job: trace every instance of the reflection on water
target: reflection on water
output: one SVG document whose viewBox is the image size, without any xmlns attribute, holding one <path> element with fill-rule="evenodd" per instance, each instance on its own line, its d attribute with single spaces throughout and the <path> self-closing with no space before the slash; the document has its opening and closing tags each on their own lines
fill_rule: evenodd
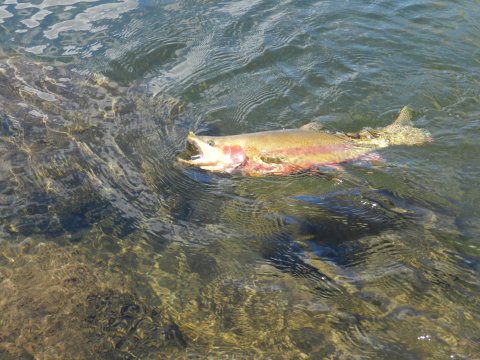
<svg viewBox="0 0 480 360">
<path fill-rule="evenodd" d="M 160 357 L 189 358 L 476 358 L 480 352 L 478 210 L 479 75 L 477 61 L 470 55 L 480 48 L 476 36 L 478 10 L 463 12 L 460 6 L 445 3 L 349 2 L 347 7 L 334 2 L 299 2 L 239 1 L 219 4 L 163 1 L 51 1 L 23 2 L 8 0 L 0 7 L 1 37 L 8 40 L 0 59 L 0 289 L 0 358 L 156 358 Z M 252 178 L 216 175 L 181 166 L 174 159 L 186 148 L 185 139 L 189 129 L 213 135 L 296 127 L 316 118 L 328 129 L 351 131 L 388 124 L 405 103 L 412 103 L 416 125 L 431 132 L 435 142 L 422 147 L 399 147 L 382 150 L 385 165 L 348 164 L 344 173 Z"/>
<path fill-rule="evenodd" d="M 13 16 L 13 14 L 8 11 L 6 6 L 1 6 L 0 9 L 0 23 L 3 23 L 5 18 L 8 18 Z"/>
<path fill-rule="evenodd" d="M 4 19 L 14 17 L 13 25 L 9 30 L 11 38 L 17 46 L 23 43 L 22 50 L 37 55 L 53 55 L 67 57 L 80 55 L 84 58 L 89 57 L 104 47 L 99 39 L 105 39 L 106 33 L 111 31 L 111 26 L 106 22 L 120 19 L 123 14 L 130 12 L 138 7 L 138 0 L 103 1 L 97 0 L 48 0 L 29 2 L 20 2 L 16 0 L 7 0 L 0 9 L 0 23 L 5 21 Z M 76 33 L 90 34 L 94 37 L 87 36 L 87 45 L 74 35 Z M 39 44 L 33 46 L 32 41 Z"/>
</svg>

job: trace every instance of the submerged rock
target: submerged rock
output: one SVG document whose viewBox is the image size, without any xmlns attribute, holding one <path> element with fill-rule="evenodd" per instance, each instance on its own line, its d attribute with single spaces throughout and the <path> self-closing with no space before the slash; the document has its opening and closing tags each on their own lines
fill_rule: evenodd
<svg viewBox="0 0 480 360">
<path fill-rule="evenodd" d="M 172 355 L 184 349 L 187 343 L 179 327 L 162 307 L 150 305 L 135 293 L 135 284 L 131 283 L 122 273 L 106 271 L 101 265 L 92 262 L 78 249 L 70 247 L 61 247 L 53 244 L 39 243 L 24 252 L 6 245 L 2 247 L 0 259 L 0 311 L 2 315 L 0 322 L 0 356 L 15 358 L 43 358 L 54 359 L 77 358 L 143 358 L 148 357 L 159 358 L 167 354 Z"/>
</svg>

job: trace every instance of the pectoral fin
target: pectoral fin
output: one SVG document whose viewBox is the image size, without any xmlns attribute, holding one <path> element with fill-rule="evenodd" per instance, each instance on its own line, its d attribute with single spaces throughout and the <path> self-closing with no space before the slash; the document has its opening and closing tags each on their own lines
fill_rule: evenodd
<svg viewBox="0 0 480 360">
<path fill-rule="evenodd" d="M 285 163 L 286 159 L 285 157 L 277 154 L 264 153 L 260 155 L 259 159 L 263 162 L 267 164 L 280 164 Z"/>
</svg>

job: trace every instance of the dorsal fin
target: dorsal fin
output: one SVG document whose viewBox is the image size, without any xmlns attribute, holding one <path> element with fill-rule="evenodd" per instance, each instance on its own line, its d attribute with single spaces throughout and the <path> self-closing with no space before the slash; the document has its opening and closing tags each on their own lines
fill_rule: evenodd
<svg viewBox="0 0 480 360">
<path fill-rule="evenodd" d="M 323 127 L 320 123 L 316 122 L 310 122 L 300 127 L 300 129 L 305 130 L 315 131 L 319 131 L 323 129 Z"/>
<path fill-rule="evenodd" d="M 395 125 L 412 125 L 412 113 L 408 106 L 404 106 L 400 111 L 398 116 L 393 123 Z"/>
</svg>

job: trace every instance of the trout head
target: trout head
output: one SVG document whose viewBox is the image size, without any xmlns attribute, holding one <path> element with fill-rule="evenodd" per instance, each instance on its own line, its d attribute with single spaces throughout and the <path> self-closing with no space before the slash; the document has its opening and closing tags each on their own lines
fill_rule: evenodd
<svg viewBox="0 0 480 360">
<path fill-rule="evenodd" d="M 187 141 L 194 146 L 197 153 L 188 160 L 178 158 L 180 162 L 199 167 L 204 170 L 218 172 L 225 172 L 230 173 L 242 166 L 247 162 L 247 157 L 244 150 L 240 145 L 230 143 L 221 137 L 211 136 L 197 136 L 191 132 L 187 136 Z"/>
</svg>

